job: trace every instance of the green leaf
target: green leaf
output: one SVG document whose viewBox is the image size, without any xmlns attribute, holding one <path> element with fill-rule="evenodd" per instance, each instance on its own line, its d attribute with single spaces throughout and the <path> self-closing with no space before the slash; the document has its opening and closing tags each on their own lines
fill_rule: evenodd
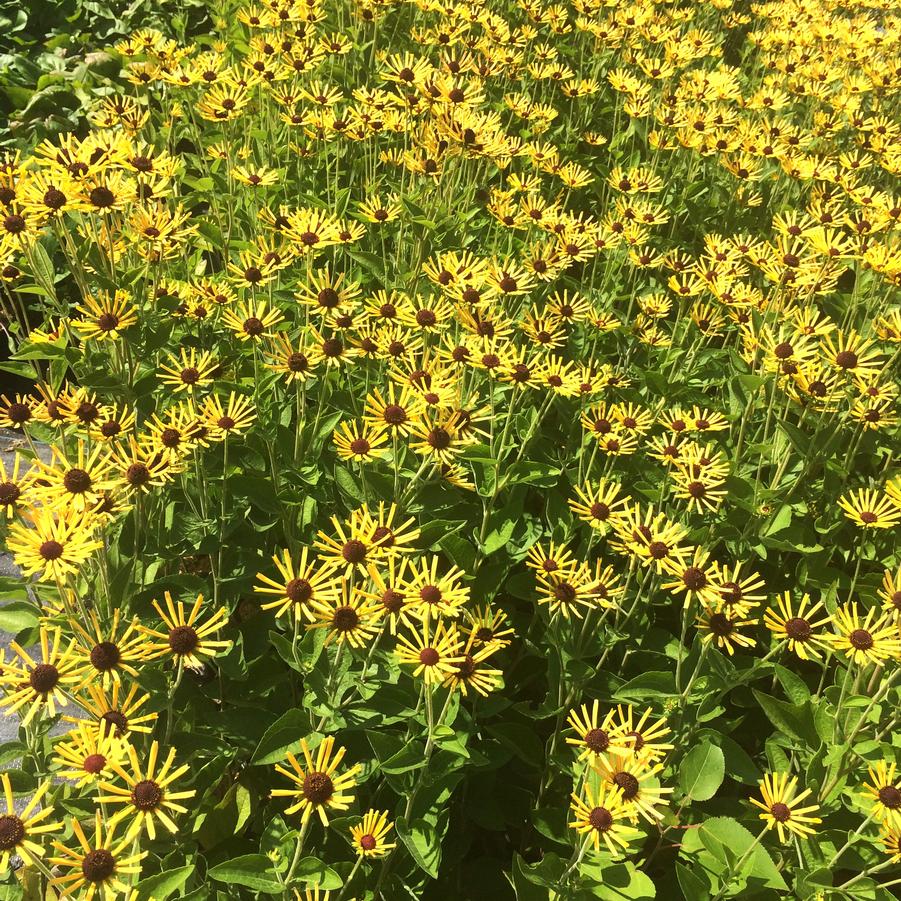
<svg viewBox="0 0 901 901">
<path fill-rule="evenodd" d="M 163 901 L 176 892 L 180 891 L 191 876 L 196 870 L 195 866 L 191 865 L 169 870 L 143 879 L 136 886 L 139 901 Z"/>
<path fill-rule="evenodd" d="M 416 820 L 408 825 L 404 817 L 398 817 L 395 827 L 397 834 L 409 851 L 420 868 L 433 878 L 437 878 L 441 857 L 441 844 L 436 829 L 424 820 Z"/>
<path fill-rule="evenodd" d="M 519 854 L 515 852 L 512 869 L 512 882 L 517 901 L 547 901 L 547 893 L 545 889 L 528 878 L 524 873 L 528 866 Z"/>
<path fill-rule="evenodd" d="M 774 664 L 774 670 L 778 679 L 790 701 L 794 704 L 798 705 L 802 705 L 811 697 L 811 693 L 805 681 L 799 676 L 790 670 L 778 664 Z"/>
<path fill-rule="evenodd" d="M 485 540 L 481 545 L 483 553 L 488 556 L 505 546 L 510 540 L 516 527 L 517 520 L 506 511 L 499 510 L 489 516 L 489 529 Z"/>
<path fill-rule="evenodd" d="M 344 882 L 337 872 L 327 866 L 318 858 L 310 856 L 301 859 L 298 863 L 294 876 L 294 880 L 302 882 L 306 884 L 319 886 L 323 890 L 329 891 L 333 889 L 340 888 Z"/>
<path fill-rule="evenodd" d="M 702 801 L 712 798 L 722 783 L 725 771 L 725 763 L 723 751 L 715 744 L 707 743 L 692 748 L 682 761 L 679 776 L 679 784 L 686 798 Z"/>
<path fill-rule="evenodd" d="M 488 726 L 488 731 L 509 751 L 531 766 L 541 767 L 544 757 L 544 745 L 537 735 L 533 727 L 525 723 L 507 722 L 500 722 Z"/>
<path fill-rule="evenodd" d="M 219 864 L 210 869 L 207 874 L 209 878 L 224 883 L 245 886 L 259 892 L 270 894 L 279 894 L 284 891 L 284 887 L 272 866 L 269 858 L 261 854 L 247 854 Z"/>
<path fill-rule="evenodd" d="M 239 834 L 249 818 L 251 811 L 251 799 L 249 790 L 238 782 L 231 786 L 226 794 L 218 804 L 199 818 L 195 832 L 205 851 Z"/>
<path fill-rule="evenodd" d="M 30 603 L 23 601 L 15 601 L 0 607 L 0 630 L 14 635 L 38 625 L 39 618 L 39 611 Z"/>
<path fill-rule="evenodd" d="M 634 864 L 627 860 L 627 862 L 604 866 L 599 875 L 599 879 L 590 889 L 592 897 L 604 899 L 608 901 L 639 901 L 639 899 L 652 899 L 656 897 L 656 886 L 649 876 L 636 868 Z M 584 870 L 591 868 L 589 863 Z"/>
<path fill-rule="evenodd" d="M 686 901 L 706 901 L 711 897 L 708 888 L 705 884 L 694 872 L 684 865 L 677 861 L 675 865 L 677 878 L 684 897 Z"/>
<path fill-rule="evenodd" d="M 776 728 L 785 734 L 814 748 L 818 747 L 820 740 L 816 730 L 812 711 L 809 701 L 799 705 L 786 703 L 757 690 L 753 690 L 754 695 L 764 712 Z"/>
<path fill-rule="evenodd" d="M 251 765 L 265 765 L 283 761 L 288 752 L 294 753 L 301 748 L 301 738 L 308 737 L 309 729 L 309 716 L 305 711 L 298 709 L 290 709 L 266 730 L 252 756 Z"/>
<path fill-rule="evenodd" d="M 716 858 L 728 865 L 730 856 L 739 859 L 748 852 L 757 839 L 750 831 L 733 819 L 725 817 L 716 817 L 705 821 L 698 831 L 701 843 Z M 762 845 L 758 844 L 743 866 L 741 874 L 763 881 L 764 885 L 771 888 L 786 890 L 787 886 L 769 854 Z"/>
<path fill-rule="evenodd" d="M 652 697 L 667 697 L 677 694 L 674 673 L 667 671 L 652 671 L 641 674 L 623 685 L 615 692 L 615 698 L 623 700 L 637 699 L 639 700 Z"/>
</svg>

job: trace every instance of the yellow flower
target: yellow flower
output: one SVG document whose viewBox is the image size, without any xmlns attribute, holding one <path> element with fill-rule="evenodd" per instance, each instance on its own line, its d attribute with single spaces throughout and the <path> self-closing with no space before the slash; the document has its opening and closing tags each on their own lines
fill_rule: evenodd
<svg viewBox="0 0 901 901">
<path fill-rule="evenodd" d="M 35 860 L 44 856 L 44 848 L 34 838 L 61 829 L 63 824 L 43 822 L 54 813 L 52 805 L 47 805 L 36 811 L 51 784 L 49 780 L 42 783 L 24 808 L 17 807 L 14 800 L 9 775 L 4 771 L 0 776 L 0 785 L 2 785 L 5 805 L 5 810 L 0 810 L 0 872 L 7 873 L 11 854 L 17 854 L 29 865 L 34 864 Z"/>
<path fill-rule="evenodd" d="M 170 833 L 177 833 L 177 827 L 170 814 L 184 813 L 188 810 L 178 802 L 191 798 L 197 793 L 193 790 L 171 791 L 172 784 L 190 770 L 187 764 L 173 769 L 175 750 L 171 749 L 162 766 L 158 768 L 159 745 L 155 740 L 151 746 L 146 767 L 142 765 L 133 746 L 127 745 L 129 769 L 111 760 L 110 767 L 115 774 L 126 783 L 125 787 L 109 782 L 100 782 L 99 789 L 103 793 L 97 798 L 100 802 L 124 806 L 109 820 L 110 827 L 132 817 L 132 822 L 126 833 L 127 840 L 135 839 L 145 827 L 151 839 L 155 839 L 157 819 Z"/>
<path fill-rule="evenodd" d="M 392 823 L 388 822 L 388 811 L 369 810 L 364 815 L 360 823 L 350 827 L 352 842 L 357 854 L 363 857 L 373 858 L 385 856 L 389 851 L 396 847 L 395 843 L 391 843 L 384 841 L 393 827 Z"/>
<path fill-rule="evenodd" d="M 273 555 L 272 559 L 281 576 L 281 580 L 277 581 L 262 573 L 256 575 L 259 584 L 254 587 L 256 594 L 273 595 L 276 599 L 261 605 L 262 610 L 274 610 L 277 617 L 290 613 L 292 618 L 299 619 L 306 617 L 311 623 L 314 619 L 312 603 L 328 603 L 336 599 L 341 586 L 341 579 L 335 576 L 335 566 L 331 563 L 316 564 L 308 559 L 310 553 L 309 548 L 303 547 L 296 565 L 289 549 L 285 549 L 279 554 Z"/>
<path fill-rule="evenodd" d="M 609 853 L 615 858 L 620 856 L 629 847 L 629 843 L 636 833 L 628 824 L 628 813 L 623 803 L 620 789 L 603 781 L 595 792 L 589 781 L 585 781 L 581 794 L 572 793 L 570 807 L 575 818 L 568 824 L 580 835 L 585 836 L 595 851 L 599 850 L 602 842 Z"/>
<path fill-rule="evenodd" d="M 83 318 L 71 320 L 72 327 L 85 339 L 104 340 L 115 340 L 121 337 L 121 332 L 136 324 L 138 320 L 137 310 L 131 302 L 131 294 L 122 290 L 116 290 L 112 297 L 106 292 L 101 292 L 96 296 L 90 295 L 76 309 Z"/>
<path fill-rule="evenodd" d="M 129 889 L 120 877 L 137 875 L 141 870 L 140 861 L 147 855 L 146 851 L 134 853 L 132 837 L 126 836 L 116 840 L 117 823 L 104 823 L 98 810 L 94 818 L 93 839 L 89 840 L 78 820 L 72 819 L 73 831 L 80 847 L 72 849 L 57 841 L 52 844 L 61 856 L 49 858 L 49 862 L 64 872 L 53 877 L 51 885 L 59 891 L 61 899 L 79 892 L 80 898 L 90 901 L 97 895 L 105 901 L 110 901 Z"/>
<path fill-rule="evenodd" d="M 356 785 L 355 775 L 360 771 L 359 763 L 339 776 L 336 772 L 346 753 L 345 749 L 340 747 L 334 752 L 334 737 L 328 736 L 323 739 L 316 749 L 315 762 L 306 739 L 300 740 L 305 765 L 301 764 L 293 753 L 287 753 L 287 759 L 290 769 L 278 763 L 274 769 L 295 783 L 295 787 L 290 789 L 276 789 L 271 792 L 272 797 L 286 797 L 295 799 L 295 803 L 285 809 L 286 816 L 302 811 L 302 822 L 306 822 L 315 811 L 324 826 L 328 825 L 327 811 L 331 809 L 342 811 L 348 809 L 354 796 L 344 793 Z"/>
<path fill-rule="evenodd" d="M 101 721 L 99 727 L 81 720 L 64 738 L 56 743 L 54 749 L 54 761 L 60 768 L 58 776 L 75 781 L 79 788 L 112 778 L 111 762 L 121 763 L 125 753 L 125 744 L 121 738 L 116 735 L 115 727 L 107 721 Z"/>
<path fill-rule="evenodd" d="M 192 669 L 201 669 L 205 658 L 212 657 L 231 645 L 231 641 L 217 640 L 210 638 L 227 625 L 228 613 L 224 608 L 220 608 L 202 624 L 198 620 L 204 600 L 202 593 L 198 595 L 190 611 L 186 616 L 184 601 L 173 602 L 170 592 L 165 591 L 165 611 L 156 599 L 153 604 L 168 630 L 164 631 L 141 627 L 141 632 L 149 641 L 147 648 L 147 659 L 151 660 L 171 656 L 180 664 Z"/>
<path fill-rule="evenodd" d="M 814 833 L 816 825 L 822 822 L 821 818 L 810 815 L 819 810 L 818 805 L 799 806 L 801 802 L 811 794 L 810 788 L 797 792 L 798 778 L 785 773 L 767 773 L 759 783 L 762 799 L 751 798 L 751 803 L 762 810 L 758 817 L 766 823 L 766 829 L 776 828 L 781 842 L 789 841 L 792 834 L 802 838 Z"/>
<path fill-rule="evenodd" d="M 68 509 L 53 511 L 43 508 L 29 512 L 32 528 L 20 522 L 10 523 L 6 546 L 13 555 L 15 563 L 20 567 L 25 575 L 39 574 L 38 579 L 43 582 L 65 579 L 69 574 L 77 573 L 81 567 L 104 543 L 93 536 L 95 525 L 93 517 L 87 512 Z"/>
<path fill-rule="evenodd" d="M 6 664 L 0 673 L 0 682 L 6 693 L 0 701 L 0 706 L 5 707 L 7 714 L 12 714 L 27 705 L 28 709 L 23 719 L 23 725 L 27 725 L 37 713 L 45 708 L 51 717 L 56 716 L 57 706 L 66 707 L 70 700 L 65 690 L 80 681 L 79 663 L 75 648 L 75 639 L 70 639 L 65 647 L 61 648 L 64 639 L 60 629 L 42 623 L 40 629 L 40 656 L 35 659 L 15 641 L 10 642 L 10 646 L 19 659 Z"/>
</svg>

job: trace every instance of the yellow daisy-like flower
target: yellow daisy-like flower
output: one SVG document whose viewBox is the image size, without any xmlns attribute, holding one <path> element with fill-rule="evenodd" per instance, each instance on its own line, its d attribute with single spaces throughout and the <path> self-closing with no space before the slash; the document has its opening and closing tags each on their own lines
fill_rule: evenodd
<svg viewBox="0 0 901 901">
<path fill-rule="evenodd" d="M 283 314 L 276 308 L 272 307 L 264 300 L 245 302 L 234 308 L 224 309 L 223 314 L 223 321 L 240 341 L 259 341 L 265 338 L 272 338 L 272 329 L 284 319 Z"/>
<path fill-rule="evenodd" d="M 160 381 L 171 389 L 177 392 L 181 391 L 192 394 L 196 391 L 209 385 L 214 381 L 214 374 L 218 372 L 219 366 L 210 352 L 205 350 L 199 352 L 194 348 L 187 349 L 182 348 L 178 356 L 170 356 L 167 363 L 159 367 L 161 372 Z"/>
<path fill-rule="evenodd" d="M 48 464 L 41 460 L 35 461 L 41 474 L 34 492 L 36 498 L 49 507 L 71 509 L 79 512 L 95 507 L 105 494 L 117 486 L 118 480 L 110 463 L 108 451 L 101 445 L 90 451 L 89 446 L 78 440 L 74 455 L 69 456 L 54 445 L 52 459 Z"/>
<path fill-rule="evenodd" d="M 104 823 L 98 810 L 94 819 L 93 838 L 89 840 L 79 820 L 72 820 L 72 827 L 79 846 L 73 849 L 57 841 L 53 841 L 53 846 L 62 856 L 48 858 L 51 864 L 63 871 L 52 880 L 51 885 L 59 891 L 59 896 L 63 898 L 79 893 L 79 897 L 89 901 L 96 896 L 105 901 L 111 901 L 130 889 L 120 877 L 137 875 L 141 870 L 140 862 L 149 852 L 128 853 L 134 841 L 129 836 L 116 839 L 117 823 Z"/>
<path fill-rule="evenodd" d="M 90 631 L 74 618 L 70 620 L 72 628 L 77 634 L 77 642 L 83 657 L 83 684 L 98 678 L 104 687 L 114 681 L 120 681 L 122 672 L 136 679 L 138 672 L 136 665 L 141 663 L 144 658 L 145 642 L 139 633 L 137 618 L 133 618 L 120 633 L 120 623 L 121 611 L 117 608 L 112 612 L 111 623 L 105 628 L 101 625 L 95 611 L 90 612 Z"/>
<path fill-rule="evenodd" d="M 846 517 L 863 529 L 881 529 L 895 527 L 901 520 L 901 509 L 893 502 L 891 498 L 872 489 L 861 489 L 842 496 L 838 502 Z"/>
<path fill-rule="evenodd" d="M 70 574 L 78 572 L 82 564 L 97 550 L 103 546 L 101 541 L 93 536 L 95 524 L 93 517 L 86 511 L 67 510 L 53 511 L 43 508 L 31 512 L 29 518 L 33 527 L 17 522 L 10 524 L 7 540 L 7 549 L 13 554 L 14 560 L 26 576 L 37 574 L 41 582 L 63 580 Z"/>
<path fill-rule="evenodd" d="M 391 850 L 396 847 L 395 843 L 390 843 L 385 840 L 393 827 L 393 823 L 388 822 L 388 811 L 369 810 L 364 815 L 360 823 L 350 827 L 353 847 L 358 855 L 369 858 L 383 857 Z"/>
<path fill-rule="evenodd" d="M 341 775 L 335 774 L 347 751 L 342 747 L 335 750 L 333 737 L 327 735 L 316 749 L 315 762 L 305 738 L 300 741 L 305 765 L 301 765 L 294 753 L 287 753 L 287 761 L 291 769 L 278 763 L 275 767 L 276 771 L 289 778 L 296 786 L 289 789 L 276 789 L 271 792 L 272 797 L 286 797 L 295 799 L 295 803 L 286 809 L 286 816 L 302 811 L 302 822 L 306 822 L 315 811 L 324 826 L 328 825 L 328 809 L 342 811 L 348 809 L 354 797 L 346 791 L 356 785 L 356 775 L 360 769 L 359 763 Z"/>
<path fill-rule="evenodd" d="M 565 741 L 579 750 L 579 760 L 587 760 L 592 763 L 609 753 L 628 753 L 633 743 L 624 733 L 621 727 L 615 724 L 615 711 L 610 710 L 601 718 L 599 712 L 600 700 L 594 699 L 590 706 L 584 703 L 578 710 L 571 710 L 567 718 L 570 727 L 576 732 L 576 736 L 566 736 Z"/>
<path fill-rule="evenodd" d="M 461 581 L 464 573 L 455 566 L 451 566 L 447 572 L 438 575 L 439 559 L 436 555 L 411 562 L 408 575 L 401 589 L 406 598 L 405 610 L 423 620 L 441 617 L 457 617 L 462 607 L 469 601 L 470 589 Z"/>
<path fill-rule="evenodd" d="M 762 810 L 758 817 L 765 822 L 767 829 L 776 829 L 780 839 L 783 843 L 790 840 L 792 834 L 804 838 L 814 833 L 816 825 L 822 822 L 821 818 L 812 815 L 820 809 L 817 805 L 800 806 L 801 802 L 810 795 L 812 790 L 808 788 L 798 793 L 798 778 L 785 773 L 766 773 L 759 783 L 762 801 L 751 797 L 750 802 Z"/>
<path fill-rule="evenodd" d="M 875 765 L 868 768 L 869 782 L 864 784 L 863 789 L 865 800 L 872 803 L 871 814 L 882 822 L 889 829 L 901 830 L 901 789 L 896 773 L 897 763 L 880 760 Z"/>
<path fill-rule="evenodd" d="M 11 519 L 21 510 L 25 510 L 30 505 L 29 492 L 35 477 L 35 471 L 32 467 L 28 467 L 25 472 L 21 472 L 23 459 L 19 454 L 15 454 L 13 460 L 11 471 L 7 470 L 5 463 L 0 458 L 0 508 L 7 518 Z"/>
<path fill-rule="evenodd" d="M 395 652 L 399 663 L 414 666 L 412 677 L 422 677 L 428 685 L 445 680 L 449 674 L 454 673 L 457 665 L 465 660 L 461 653 L 461 640 L 455 625 L 439 621 L 436 625 L 427 618 L 423 620 L 421 632 L 415 631 L 412 636 L 398 635 L 398 642 Z"/>
<path fill-rule="evenodd" d="M 837 609 L 833 615 L 833 624 L 837 631 L 830 638 L 834 649 L 846 653 L 851 662 L 861 665 L 872 663 L 882 665 L 887 660 L 901 658 L 901 640 L 899 640 L 898 631 L 890 616 L 882 614 L 875 608 L 868 610 L 865 617 L 861 620 L 857 602 L 852 602 Z"/>
<path fill-rule="evenodd" d="M 374 429 L 365 423 L 356 422 L 352 423 L 344 421 L 333 431 L 333 439 L 339 458 L 346 461 L 354 461 L 359 463 L 370 462 L 385 456 L 387 452 L 387 435 L 385 431 L 380 429 Z"/>
<path fill-rule="evenodd" d="M 575 486 L 575 498 L 568 498 L 569 508 L 582 520 L 598 531 L 605 532 L 609 527 L 610 521 L 618 516 L 628 500 L 628 496 L 622 496 L 622 489 L 619 484 L 603 479 L 596 483 L 588 481 L 581 486 Z"/>
<path fill-rule="evenodd" d="M 894 827 L 890 828 L 883 826 L 882 841 L 885 851 L 889 856 L 890 861 L 894 863 L 901 862 L 901 829 Z"/>
<path fill-rule="evenodd" d="M 654 761 L 648 753 L 634 754 L 629 750 L 624 752 L 598 756 L 595 766 L 597 773 L 612 786 L 620 790 L 622 802 L 632 822 L 637 822 L 640 817 L 652 824 L 662 819 L 664 815 L 657 807 L 665 802 L 664 795 L 673 792 L 672 788 L 658 786 L 653 784 L 657 774 L 663 770 L 663 763 Z"/>
<path fill-rule="evenodd" d="M 7 714 L 12 714 L 24 707 L 28 707 L 23 719 L 23 725 L 27 725 L 41 710 L 46 709 L 51 717 L 56 715 L 57 707 L 66 707 L 70 701 L 66 690 L 80 681 L 80 667 L 74 639 L 70 639 L 64 648 L 62 631 L 57 627 L 49 627 L 42 622 L 39 637 L 40 655 L 36 660 L 14 640 L 9 645 L 19 659 L 6 664 L 0 673 L 0 684 L 6 692 L 0 703 Z"/>
<path fill-rule="evenodd" d="M 487 659 L 501 649 L 500 643 L 487 643 L 475 648 L 476 640 L 471 632 L 460 654 L 462 660 L 454 665 L 454 669 L 444 677 L 443 685 L 451 690 L 458 690 L 465 697 L 471 688 L 484 697 L 501 685 L 503 674 L 501 670 L 488 667 L 484 665 Z"/>
<path fill-rule="evenodd" d="M 116 290 L 112 297 L 106 292 L 101 292 L 96 296 L 92 295 L 87 297 L 82 304 L 76 307 L 77 312 L 81 314 L 82 319 L 73 319 L 70 323 L 83 339 L 104 340 L 118 340 L 122 332 L 139 322 L 137 310 L 131 302 L 131 296 L 127 291 Z"/>
<path fill-rule="evenodd" d="M 18 854 L 26 864 L 33 865 L 35 860 L 44 856 L 44 848 L 35 838 L 62 828 L 62 824 L 44 822 L 55 812 L 50 804 L 36 811 L 51 784 L 50 780 L 43 782 L 27 804 L 22 809 L 15 804 L 9 776 L 5 771 L 0 776 L 6 810 L 0 810 L 0 872 L 7 873 L 11 854 Z"/>
<path fill-rule="evenodd" d="M 632 705 L 618 705 L 616 709 L 616 718 L 614 722 L 614 729 L 620 731 L 629 742 L 632 753 L 636 755 L 643 754 L 650 760 L 658 759 L 664 756 L 666 752 L 672 750 L 674 745 L 661 740 L 671 733 L 664 719 L 651 721 L 652 712 L 651 708 L 647 708 L 635 722 Z"/>
<path fill-rule="evenodd" d="M 296 565 L 289 550 L 285 549 L 279 554 L 273 555 L 272 559 L 282 579 L 277 581 L 262 573 L 257 573 L 256 577 L 259 583 L 253 589 L 258 594 L 273 595 L 276 599 L 261 605 L 262 610 L 274 610 L 277 618 L 290 612 L 293 618 L 307 618 L 311 623 L 314 619 L 312 603 L 326 604 L 337 599 L 342 580 L 336 574 L 334 565 L 328 562 L 316 564 L 309 559 L 310 549 L 303 547 Z"/>
<path fill-rule="evenodd" d="M 327 630 L 326 645 L 334 641 L 345 643 L 354 648 L 359 648 L 372 641 L 378 633 L 383 607 L 371 599 L 359 589 L 343 582 L 341 594 L 327 600 L 311 601 L 309 605 L 313 621 L 306 629 L 323 628 Z"/>
<path fill-rule="evenodd" d="M 210 639 L 227 624 L 228 613 L 224 608 L 220 608 L 202 624 L 198 620 L 205 596 L 199 594 L 186 617 L 184 601 L 174 602 L 169 591 L 164 594 L 166 609 L 162 608 L 158 601 L 154 599 L 153 604 L 168 630 L 164 631 L 141 627 L 141 632 L 149 641 L 147 648 L 147 659 L 152 660 L 171 656 L 180 664 L 192 669 L 201 669 L 205 658 L 210 658 L 232 645 L 230 641 Z"/>
<path fill-rule="evenodd" d="M 170 833 L 177 833 L 177 827 L 170 814 L 185 813 L 187 809 L 180 802 L 192 797 L 197 793 L 193 790 L 172 791 L 171 785 L 189 771 L 187 763 L 174 769 L 175 749 L 171 749 L 162 766 L 158 767 L 159 749 L 158 741 L 153 741 L 145 767 L 143 767 L 133 746 L 127 746 L 129 768 L 111 761 L 110 769 L 127 784 L 122 786 L 109 782 L 100 782 L 99 789 L 102 793 L 98 798 L 98 802 L 123 805 L 109 820 L 110 826 L 132 817 L 131 824 L 126 833 L 126 838 L 131 841 L 145 829 L 152 840 L 156 838 L 156 821 L 160 822 Z"/>
<path fill-rule="evenodd" d="M 572 793 L 570 807 L 575 818 L 568 823 L 580 836 L 586 836 L 596 852 L 602 843 L 614 858 L 621 856 L 624 851 L 628 849 L 630 840 L 636 835 L 636 831 L 630 827 L 628 812 L 623 803 L 621 790 L 607 782 L 602 782 L 596 792 L 591 785 L 587 780 L 580 794 Z"/>
<path fill-rule="evenodd" d="M 831 635 L 820 629 L 831 623 L 833 618 L 826 612 L 823 600 L 811 605 L 810 596 L 804 592 L 796 608 L 793 604 L 791 592 L 785 591 L 775 599 L 778 610 L 768 609 L 764 612 L 764 625 L 779 638 L 788 640 L 788 648 L 802 660 L 812 659 L 821 659 L 822 651 L 830 647 Z"/>
<path fill-rule="evenodd" d="M 87 686 L 87 696 L 80 692 L 75 695 L 76 703 L 93 718 L 88 723 L 94 730 L 102 730 L 109 726 L 113 728 L 115 737 L 124 737 L 133 732 L 150 733 L 158 717 L 158 712 L 141 713 L 141 709 L 150 701 L 150 694 L 140 694 L 138 684 L 132 684 L 125 695 L 122 682 L 113 682 L 109 692 L 102 684 L 92 684 Z M 63 716 L 64 721 L 79 724 L 87 721 L 75 717 Z"/>
<path fill-rule="evenodd" d="M 219 440 L 223 440 L 232 434 L 239 434 L 249 429 L 256 419 L 256 409 L 249 397 L 230 392 L 228 400 L 225 404 L 216 396 L 210 396 L 206 400 L 201 411 L 201 417 L 202 421 L 210 431 L 210 437 Z"/>
<path fill-rule="evenodd" d="M 78 788 L 113 778 L 111 762 L 121 763 L 125 755 L 125 743 L 116 733 L 115 727 L 106 720 L 101 720 L 99 727 L 85 721 L 79 721 L 75 729 L 71 730 L 64 738 L 56 743 L 54 749 L 54 763 L 61 768 L 57 774 L 63 778 L 75 781 Z"/>
<path fill-rule="evenodd" d="M 756 625 L 755 620 L 745 619 L 726 610 L 719 610 L 705 606 L 697 616 L 697 626 L 703 642 L 715 644 L 720 650 L 724 650 L 729 656 L 733 655 L 736 647 L 743 647 L 748 648 L 755 646 L 755 641 L 752 637 L 742 634 L 738 629 Z"/>
</svg>

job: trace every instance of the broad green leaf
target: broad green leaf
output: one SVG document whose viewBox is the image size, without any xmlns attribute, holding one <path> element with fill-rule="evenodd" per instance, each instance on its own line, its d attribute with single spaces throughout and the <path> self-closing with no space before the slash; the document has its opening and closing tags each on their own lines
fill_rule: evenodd
<svg viewBox="0 0 901 901">
<path fill-rule="evenodd" d="M 299 881 L 309 885 L 317 885 L 323 892 L 342 887 L 343 881 L 339 874 L 315 857 L 309 856 L 303 858 L 299 861 L 294 874 L 294 881 Z"/>
<path fill-rule="evenodd" d="M 255 765 L 265 765 L 283 761 L 289 751 L 293 753 L 300 749 L 302 739 L 310 735 L 309 715 L 305 711 L 298 709 L 291 709 L 271 725 L 263 735 L 251 759 L 251 763 Z"/>
<path fill-rule="evenodd" d="M 164 901 L 173 894 L 181 890 L 196 870 L 195 866 L 191 865 L 169 870 L 143 879 L 136 886 L 139 901 Z"/>
<path fill-rule="evenodd" d="M 724 752 L 716 745 L 708 743 L 698 745 L 691 749 L 682 761 L 679 776 L 679 784 L 686 798 L 702 801 L 712 798 L 722 783 L 725 770 Z"/>
<path fill-rule="evenodd" d="M 258 892 L 269 894 L 275 894 L 284 892 L 284 887 L 272 866 L 269 858 L 261 854 L 247 854 L 219 864 L 210 869 L 207 874 L 209 878 L 222 883 L 245 886 Z"/>
<path fill-rule="evenodd" d="M 409 851 L 420 868 L 433 878 L 437 878 L 441 859 L 441 843 L 435 828 L 423 820 L 416 820 L 409 824 L 400 816 L 396 821 L 396 829 L 398 836 Z"/>
</svg>

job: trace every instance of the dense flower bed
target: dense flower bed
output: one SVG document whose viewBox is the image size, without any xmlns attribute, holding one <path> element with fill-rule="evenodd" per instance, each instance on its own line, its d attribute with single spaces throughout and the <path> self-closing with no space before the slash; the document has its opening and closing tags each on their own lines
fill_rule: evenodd
<svg viewBox="0 0 901 901">
<path fill-rule="evenodd" d="M 901 861 L 901 781 L 896 771 L 901 599 L 898 352 L 901 335 L 899 12 L 889 3 L 617 2 L 269 2 L 236 6 L 226 0 L 209 6 L 216 33 L 191 33 L 182 14 L 107 48 L 122 72 L 94 80 L 85 128 L 8 149 L 0 167 L 0 280 L 11 359 L 1 365 L 29 386 L 2 396 L 0 423 L 23 436 L 13 464 L 0 466 L 4 540 L 23 576 L 4 579 L 0 626 L 16 636 L 0 668 L 1 712 L 20 721 L 19 739 L 1 746 L 0 875 L 3 897 L 400 899 L 893 898 Z"/>
</svg>

